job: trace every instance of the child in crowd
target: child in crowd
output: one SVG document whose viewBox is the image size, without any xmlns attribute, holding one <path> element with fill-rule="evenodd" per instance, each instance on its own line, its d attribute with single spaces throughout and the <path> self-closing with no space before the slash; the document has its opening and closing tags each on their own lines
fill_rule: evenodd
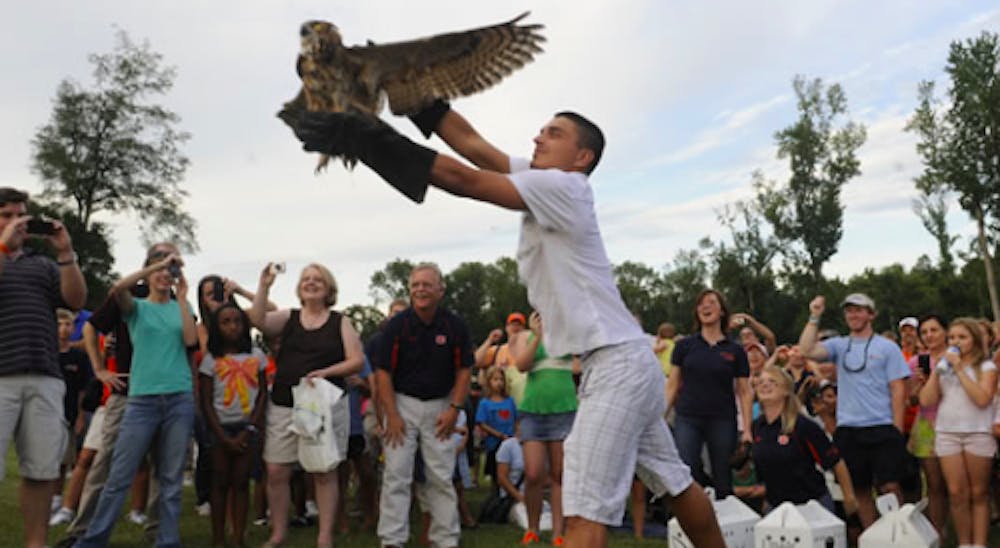
<svg viewBox="0 0 1000 548">
<path fill-rule="evenodd" d="M 501 442 L 513 436 L 517 417 L 517 410 L 513 399 L 508 395 L 504 370 L 498 366 L 493 366 L 488 369 L 486 376 L 484 390 L 485 397 L 481 400 L 476 413 L 475 423 L 486 435 L 483 445 L 487 455 L 485 472 L 492 478 L 494 491 L 499 488 L 496 473 L 496 454 Z"/>
<path fill-rule="evenodd" d="M 213 533 L 213 545 L 225 546 L 225 523 L 227 512 L 227 500 L 231 502 L 232 529 L 235 545 L 243 547 L 248 506 L 249 471 L 259 443 L 266 402 L 266 384 L 265 367 L 268 359 L 261 350 L 253 348 L 250 336 L 250 323 L 245 313 L 235 304 L 225 303 L 217 309 L 208 325 L 207 351 L 200 366 L 203 407 L 207 424 L 213 436 L 211 447 L 213 477 L 210 503 Z"/>
<path fill-rule="evenodd" d="M 456 454 L 456 461 L 453 482 L 456 493 L 460 519 L 463 528 L 475 528 L 479 526 L 469 510 L 465 495 L 465 486 L 467 481 L 471 484 L 470 472 L 466 450 L 466 445 L 469 440 L 469 431 L 467 423 L 467 416 L 464 410 L 459 410 L 452 436 L 452 440 Z"/>
<path fill-rule="evenodd" d="M 993 433 L 993 403 L 997 387 L 997 367 L 985 354 L 987 349 L 979 322 L 970 318 L 958 318 L 950 324 L 948 332 L 949 350 L 941 361 L 934 365 L 927 381 L 920 392 L 920 404 L 926 406 L 940 402 L 935 425 L 935 452 L 939 459 L 950 496 L 949 500 L 955 532 L 960 546 L 985 547 L 988 535 L 990 511 L 988 495 L 990 473 L 997 446 Z"/>
<path fill-rule="evenodd" d="M 63 509 L 62 493 L 66 470 L 73 468 L 76 456 L 77 440 L 83 436 L 86 425 L 85 416 L 80 407 L 83 400 L 83 394 L 89 380 L 93 375 L 90 364 L 85 352 L 71 346 L 71 337 L 75 328 L 75 314 L 67 309 L 57 309 L 59 360 L 66 388 L 64 399 L 64 416 L 69 429 L 68 443 L 59 474 L 57 494 L 52 497 L 51 510 L 53 517 Z M 67 517 L 65 511 L 62 517 Z"/>
</svg>

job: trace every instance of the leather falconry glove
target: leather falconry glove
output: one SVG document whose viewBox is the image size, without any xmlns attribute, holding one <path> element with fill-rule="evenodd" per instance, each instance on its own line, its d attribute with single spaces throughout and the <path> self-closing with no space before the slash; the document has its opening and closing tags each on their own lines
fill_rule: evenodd
<svg viewBox="0 0 1000 548">
<path fill-rule="evenodd" d="M 301 114 L 295 132 L 297 137 L 303 144 L 304 150 L 342 157 L 348 160 L 359 160 L 374 171 L 397 190 L 416 203 L 422 203 L 429 185 L 431 168 L 438 152 L 414 143 L 377 117 L 353 113 L 307 112 Z"/>
<path fill-rule="evenodd" d="M 426 138 L 430 138 L 436 130 L 444 116 L 451 110 L 449 103 L 442 99 L 436 99 L 434 102 L 420 111 L 408 117 Z"/>
</svg>

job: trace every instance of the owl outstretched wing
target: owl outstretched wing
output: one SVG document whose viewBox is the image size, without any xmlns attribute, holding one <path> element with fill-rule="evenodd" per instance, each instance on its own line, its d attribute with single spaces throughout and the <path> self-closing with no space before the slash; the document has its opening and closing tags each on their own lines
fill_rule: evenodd
<svg viewBox="0 0 1000 548">
<path fill-rule="evenodd" d="M 361 78 L 385 92 L 392 112 L 397 115 L 413 114 L 437 99 L 452 99 L 485 90 L 534 59 L 535 55 L 542 51 L 541 44 L 545 39 L 540 33 L 544 26 L 539 24 L 517 24 L 530 13 L 526 12 L 505 23 L 459 32 L 443 34 L 416 40 L 380 45 L 357 46 L 346 49 L 347 56 L 358 65 L 363 67 Z"/>
</svg>

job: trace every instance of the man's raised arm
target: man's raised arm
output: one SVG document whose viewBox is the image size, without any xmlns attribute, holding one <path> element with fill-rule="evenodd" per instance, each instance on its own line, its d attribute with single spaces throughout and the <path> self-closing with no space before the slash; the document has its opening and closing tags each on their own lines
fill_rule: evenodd
<svg viewBox="0 0 1000 548">
<path fill-rule="evenodd" d="M 428 139 L 432 133 L 437 133 L 446 144 L 462 157 L 481 169 L 503 173 L 510 173 L 510 157 L 483 138 L 462 115 L 451 109 L 447 102 L 439 100 L 432 105 L 409 118 Z"/>
<path fill-rule="evenodd" d="M 799 349 L 802 355 L 809 359 L 818 360 L 824 360 L 829 357 L 829 353 L 824 346 L 816 344 L 820 319 L 825 309 L 825 298 L 822 296 L 817 296 L 810 302 L 809 306 L 810 312 L 809 319 L 800 336 L 799 343 Z"/>
</svg>

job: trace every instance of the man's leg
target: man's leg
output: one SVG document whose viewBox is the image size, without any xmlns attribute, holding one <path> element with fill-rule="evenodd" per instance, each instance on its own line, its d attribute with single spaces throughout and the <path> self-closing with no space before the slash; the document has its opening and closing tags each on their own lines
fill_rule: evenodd
<svg viewBox="0 0 1000 548">
<path fill-rule="evenodd" d="M 694 545 L 700 548 L 726 548 L 711 502 L 701 486 L 696 482 L 690 485 L 685 491 L 678 495 L 670 498 L 671 508 L 682 528 Z"/>
<path fill-rule="evenodd" d="M 40 548 L 45 546 L 47 534 L 51 499 L 57 480 L 35 480 L 27 478 L 22 478 L 19 493 L 19 499 L 24 527 L 25 546 L 29 548 Z"/>
<path fill-rule="evenodd" d="M 15 435 L 22 483 L 20 489 L 22 514 L 25 531 L 25 545 L 32 548 L 45 546 L 50 514 L 50 502 L 60 474 L 60 465 L 68 443 L 68 430 L 65 425 L 63 410 L 65 383 L 60 379 L 38 375 L 22 375 L 18 380 L 22 385 L 23 397 L 19 424 Z"/>
<path fill-rule="evenodd" d="M 409 536 L 409 516 L 414 463 L 418 436 L 419 400 L 397 393 L 396 402 L 398 410 L 405 424 L 405 432 L 402 445 L 393 446 L 387 442 L 384 446 L 384 468 L 377 533 L 382 546 L 404 546 Z"/>
<path fill-rule="evenodd" d="M 681 527 L 695 546 L 702 548 L 723 548 L 725 544 L 711 502 L 700 484 L 694 481 L 687 465 L 683 462 L 664 418 L 665 402 L 662 398 L 662 389 L 658 387 L 654 391 L 647 393 L 655 410 L 639 438 L 636 474 L 657 498 L 666 496 Z M 655 384 L 655 378 L 662 378 L 658 369 L 649 364 L 643 371 L 655 371 L 656 375 L 650 374 L 650 382 Z"/>
<path fill-rule="evenodd" d="M 436 438 L 435 429 L 437 416 L 447 408 L 448 400 L 433 400 L 420 403 L 424 409 L 420 427 L 420 446 L 425 465 L 426 482 L 424 488 L 428 505 L 425 509 L 431 513 L 431 524 L 429 532 L 429 538 L 433 546 L 445 548 L 458 546 L 461 532 L 457 500 L 452 479 L 455 466 L 455 455 L 450 436 L 443 440 Z"/>
<path fill-rule="evenodd" d="M 563 502 L 566 519 L 565 545 L 572 547 L 585 546 L 605 546 L 607 542 L 606 525 L 620 525 L 640 451 L 640 441 L 654 419 L 659 420 L 663 427 L 663 377 L 656 360 L 647 344 L 637 341 L 604 348 L 592 354 L 585 360 L 583 378 L 579 391 L 580 402 L 571 432 L 564 442 Z M 674 457 L 680 465 L 685 488 L 691 481 L 687 468 L 681 463 L 674 448 Z M 655 376 L 647 373 L 648 359 L 653 361 Z"/>
</svg>

